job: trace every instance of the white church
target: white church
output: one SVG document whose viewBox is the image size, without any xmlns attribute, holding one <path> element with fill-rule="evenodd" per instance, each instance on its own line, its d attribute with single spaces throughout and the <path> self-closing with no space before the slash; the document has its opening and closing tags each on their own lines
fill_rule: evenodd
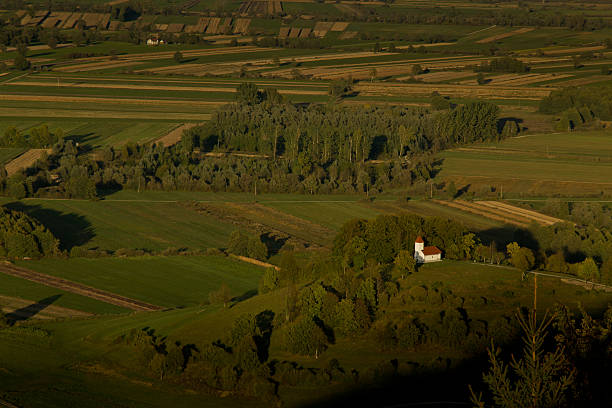
<svg viewBox="0 0 612 408">
<path fill-rule="evenodd" d="M 441 261 L 442 259 L 442 251 L 435 246 L 429 246 L 425 247 L 423 238 L 421 236 L 417 236 L 415 243 L 415 251 L 414 256 L 417 263 L 425 263 Z"/>
</svg>

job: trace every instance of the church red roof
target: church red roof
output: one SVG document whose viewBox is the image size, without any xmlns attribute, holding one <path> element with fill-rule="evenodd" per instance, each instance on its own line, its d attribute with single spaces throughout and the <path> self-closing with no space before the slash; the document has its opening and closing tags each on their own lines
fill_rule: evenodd
<svg viewBox="0 0 612 408">
<path fill-rule="evenodd" d="M 440 254 L 442 253 L 440 249 L 435 246 L 426 246 L 428 247 L 424 247 L 423 251 L 422 251 L 424 255 L 433 255 Z"/>
<path fill-rule="evenodd" d="M 418 236 L 415 241 L 417 243 L 424 243 L 424 241 L 422 237 L 420 236 Z"/>
</svg>

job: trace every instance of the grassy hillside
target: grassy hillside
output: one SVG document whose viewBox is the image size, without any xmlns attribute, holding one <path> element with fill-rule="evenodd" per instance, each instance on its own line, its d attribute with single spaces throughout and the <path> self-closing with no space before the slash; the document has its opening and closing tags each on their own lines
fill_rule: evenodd
<svg viewBox="0 0 612 408">
<path fill-rule="evenodd" d="M 224 336 L 234 320 L 243 313 L 257 313 L 264 310 L 280 313 L 284 306 L 285 290 L 252 297 L 227 309 L 215 306 L 191 307 L 169 311 L 105 317 L 95 319 L 29 324 L 49 331 L 49 336 L 7 331 L 0 333 L 1 363 L 12 373 L 0 372 L 0 379 L 14 391 L 10 395 L 12 401 L 27 406 L 40 406 L 43 400 L 50 406 L 75 405 L 87 407 L 94 401 L 106 400 L 110 405 L 161 407 L 172 397 L 177 401 L 172 406 L 186 406 L 197 403 L 201 406 L 246 406 L 247 401 L 218 400 L 208 397 L 186 394 L 148 377 L 144 372 L 135 369 L 135 357 L 130 355 L 130 349 L 113 343 L 116 338 L 132 329 L 151 328 L 160 336 L 201 345 Z M 486 319 L 504 314 L 512 315 L 519 306 L 532 304 L 533 279 L 522 281 L 520 272 L 510 269 L 460 262 L 445 262 L 425 266 L 402 282 L 404 290 L 417 285 L 440 286 L 465 299 L 465 307 L 471 319 Z M 438 358 L 450 358 L 452 366 L 459 369 L 461 360 L 469 357 L 447 347 L 421 345 L 417 350 L 381 350 L 369 336 L 348 339 L 340 338 L 317 360 L 312 357 L 302 357 L 282 352 L 273 341 L 271 352 L 273 358 L 294 360 L 310 367 L 325 367 L 332 358 L 337 358 L 344 367 L 354 367 L 361 370 L 374 366 L 382 360 L 395 358 L 421 364 L 429 364 Z M 557 279 L 540 277 L 538 309 L 543 311 L 559 301 L 575 308 L 579 301 L 591 312 L 598 312 L 612 300 L 612 294 L 597 293 L 563 283 Z M 304 386 L 298 388 L 280 387 L 288 406 L 300 406 L 323 400 L 346 388 Z M 436 314 L 445 306 L 416 301 L 405 306 L 395 302 L 387 308 L 387 313 L 409 313 L 420 318 Z M 461 396 L 451 394 L 459 389 L 464 396 L 466 383 L 477 380 L 478 367 L 473 367 L 467 376 L 439 394 L 461 400 Z M 407 380 L 412 396 L 422 395 L 423 391 Z M 35 372 L 38 379 L 34 382 L 26 379 Z M 51 389 L 56 390 L 45 400 Z"/>
</svg>

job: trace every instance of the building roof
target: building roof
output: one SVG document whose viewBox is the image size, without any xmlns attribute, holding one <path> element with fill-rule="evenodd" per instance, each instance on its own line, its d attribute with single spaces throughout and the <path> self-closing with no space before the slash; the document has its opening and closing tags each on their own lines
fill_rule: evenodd
<svg viewBox="0 0 612 408">
<path fill-rule="evenodd" d="M 418 236 L 415 241 L 417 243 L 424 243 L 424 241 L 422 237 L 420 236 Z"/>
<path fill-rule="evenodd" d="M 424 247 L 423 251 L 422 251 L 424 255 L 433 255 L 440 254 L 442 253 L 440 249 L 435 246 L 426 246 L 428 247 Z"/>
</svg>

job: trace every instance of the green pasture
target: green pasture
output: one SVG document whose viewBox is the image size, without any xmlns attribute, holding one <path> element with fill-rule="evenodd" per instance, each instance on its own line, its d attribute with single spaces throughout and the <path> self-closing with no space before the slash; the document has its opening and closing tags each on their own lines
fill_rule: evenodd
<svg viewBox="0 0 612 408">
<path fill-rule="evenodd" d="M 60 239 L 63 248 L 69 249 L 75 246 L 108 250 L 116 250 L 122 248 L 142 248 L 150 250 L 163 250 L 170 247 L 186 247 L 192 249 L 203 249 L 211 247 L 226 247 L 230 233 L 237 227 L 208 215 L 203 215 L 174 202 L 122 202 L 75 200 L 54 200 L 34 199 L 17 202 L 4 199 L 5 206 L 25 212 L 42 222 L 46 226 Z"/>
<path fill-rule="evenodd" d="M 197 305 L 207 302 L 209 292 L 216 290 L 224 283 L 228 285 L 233 295 L 239 297 L 250 291 L 256 290 L 263 268 L 222 256 L 156 256 L 154 257 L 120 258 L 115 257 L 92 259 L 81 258 L 67 259 L 48 259 L 37 261 L 19 262 L 20 265 L 36 271 L 60 277 L 129 297 L 165 307 L 181 307 Z"/>
</svg>

